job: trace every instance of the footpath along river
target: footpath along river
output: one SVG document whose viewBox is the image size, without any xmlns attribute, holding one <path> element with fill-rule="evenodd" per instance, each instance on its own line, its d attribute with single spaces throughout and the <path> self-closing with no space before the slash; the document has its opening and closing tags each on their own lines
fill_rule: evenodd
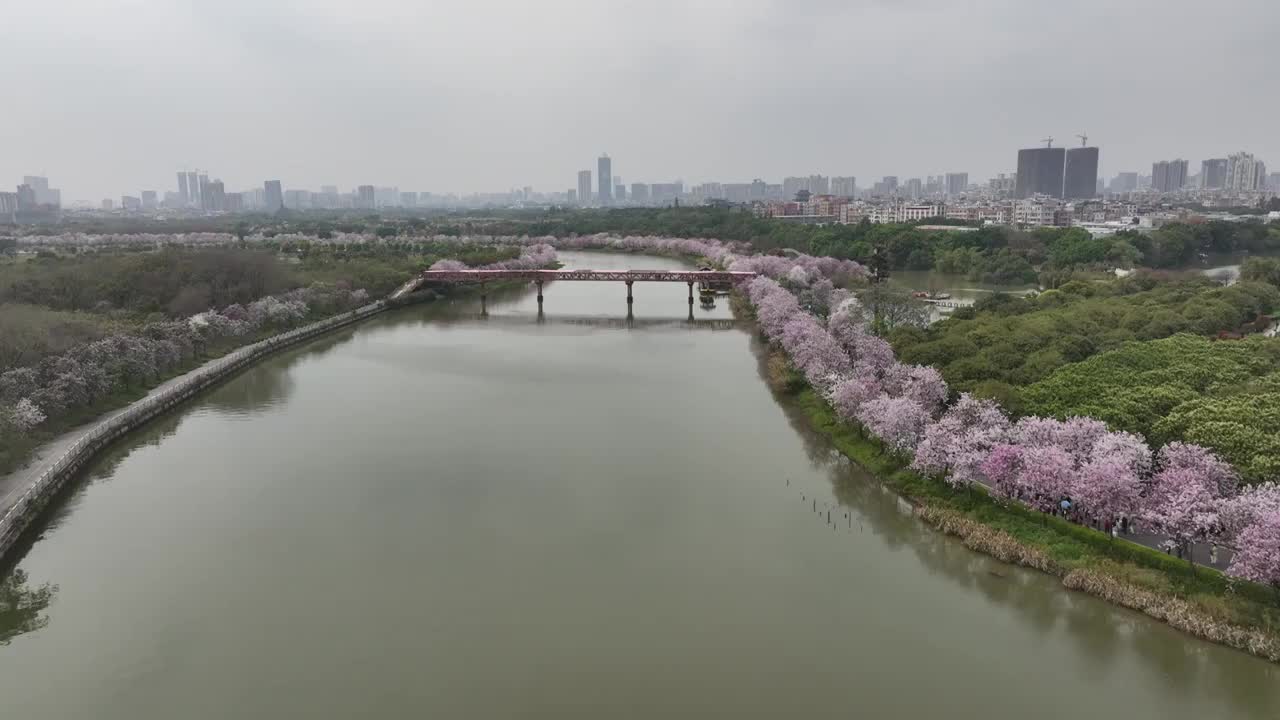
<svg viewBox="0 0 1280 720">
<path fill-rule="evenodd" d="M 631 328 L 621 284 L 549 284 L 541 324 L 532 288 L 490 296 L 485 320 L 475 299 L 410 306 L 271 358 L 127 439 L 93 466 L 0 587 L 0 605 L 21 601 L 25 610 L 0 615 L 0 718 L 41 719 L 453 717 L 610 718 L 786 717 L 1274 719 L 1280 711 L 1280 668 L 1080 594 L 1065 592 L 1054 578 L 997 563 L 923 527 L 862 471 L 835 455 L 763 381 L 762 347 L 749 328 L 685 323 L 686 287 L 638 283 Z M 569 267 L 654 269 L 680 266 L 661 258 L 564 253 Z M 732 318 L 723 299 L 713 310 L 693 309 L 698 320 Z"/>
</svg>

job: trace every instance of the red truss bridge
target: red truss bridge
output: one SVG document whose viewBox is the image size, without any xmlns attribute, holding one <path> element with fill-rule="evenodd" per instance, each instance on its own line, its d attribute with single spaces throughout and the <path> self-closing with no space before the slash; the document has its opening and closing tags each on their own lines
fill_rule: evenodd
<svg viewBox="0 0 1280 720">
<path fill-rule="evenodd" d="M 754 272 L 703 270 L 476 270 L 431 270 L 423 271 L 412 281 L 393 294 L 393 298 L 412 292 L 429 282 L 448 283 L 477 283 L 483 287 L 488 283 L 514 280 L 532 282 L 538 286 L 538 299 L 541 303 L 543 283 L 559 281 L 623 282 L 627 287 L 627 301 L 632 301 L 632 285 L 637 282 L 687 283 L 691 301 L 695 282 L 705 288 L 730 287 L 757 277 Z"/>
</svg>

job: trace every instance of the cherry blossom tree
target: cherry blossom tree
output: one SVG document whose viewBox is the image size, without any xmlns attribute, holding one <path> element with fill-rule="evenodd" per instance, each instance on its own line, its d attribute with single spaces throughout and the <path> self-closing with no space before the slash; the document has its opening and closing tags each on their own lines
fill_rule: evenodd
<svg viewBox="0 0 1280 720">
<path fill-rule="evenodd" d="M 952 486 L 963 487 L 982 479 L 981 467 L 996 445 L 1008 442 L 1011 425 L 1009 419 L 994 401 L 964 393 L 952 407 L 948 409 L 938 421 L 928 425 L 916 450 L 913 468 L 924 472 L 942 475 Z"/>
<path fill-rule="evenodd" d="M 1232 558 L 1228 573 L 1252 581 L 1271 585 L 1280 591 L 1280 510 L 1272 508 L 1258 514 L 1256 520 L 1241 532 L 1238 539 L 1239 548 Z"/>
<path fill-rule="evenodd" d="M 1223 500 L 1233 495 L 1236 487 L 1235 473 L 1229 466 L 1203 447 L 1180 443 L 1171 443 L 1162 448 L 1157 458 L 1157 471 L 1152 477 L 1143 499 L 1141 517 L 1158 531 L 1166 535 L 1183 551 L 1188 551 L 1192 542 L 1213 540 L 1221 531 L 1219 512 Z"/>
<path fill-rule="evenodd" d="M 899 453 L 911 453 L 919 443 L 930 418 L 929 413 L 915 401 L 905 397 L 892 397 L 882 395 L 874 399 L 862 403 L 857 412 L 857 419 L 875 436 Z"/>
<path fill-rule="evenodd" d="M 29 398 L 22 398 L 12 409 L 10 413 L 10 421 L 19 431 L 27 432 L 45 421 L 45 415 L 37 405 Z"/>
</svg>

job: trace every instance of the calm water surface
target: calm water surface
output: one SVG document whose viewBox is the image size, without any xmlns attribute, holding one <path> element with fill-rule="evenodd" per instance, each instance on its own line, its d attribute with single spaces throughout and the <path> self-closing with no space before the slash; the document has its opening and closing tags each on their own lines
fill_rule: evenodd
<svg viewBox="0 0 1280 720">
<path fill-rule="evenodd" d="M 0 619 L 0 717 L 30 719 L 523 717 L 538 718 L 766 717 L 1039 718 L 1275 718 L 1280 712 L 1280 672 L 1268 663 L 1187 637 L 1140 616 L 1061 589 L 1051 578 L 995 563 L 923 528 L 869 478 L 834 455 L 761 381 L 761 349 L 748 330 L 680 324 L 687 313 L 684 285 L 637 285 L 634 326 L 627 329 L 622 285 L 562 283 L 547 287 L 545 321 L 539 324 L 531 291 L 490 299 L 486 321 L 472 300 L 406 308 L 263 363 L 147 429 L 103 459 L 58 512 L 1 592 L 41 605 L 39 589 L 53 590 L 46 608 Z M 567 255 L 572 266 L 660 268 L 675 262 L 636 257 Z M 723 304 L 696 317 L 729 319 Z"/>
</svg>

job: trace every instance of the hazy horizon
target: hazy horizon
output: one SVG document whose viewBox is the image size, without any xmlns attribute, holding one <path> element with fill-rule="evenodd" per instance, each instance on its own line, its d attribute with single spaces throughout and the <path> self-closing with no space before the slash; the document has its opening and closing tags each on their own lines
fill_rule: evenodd
<svg viewBox="0 0 1280 720">
<path fill-rule="evenodd" d="M 786 175 L 855 175 L 862 188 L 891 173 L 903 178 L 967 171 L 974 182 L 1015 168 L 1016 151 L 1052 134 L 1056 146 L 1074 146 L 1083 131 L 1101 150 L 1100 175 L 1149 170 L 1152 161 L 1182 157 L 1198 173 L 1200 160 L 1245 150 L 1280 168 L 1280 99 L 1269 88 L 1280 58 L 1266 48 L 1280 22 L 1280 5 L 1259 0 L 1231 0 L 1215 5 L 1142 1 L 1119 7 L 1096 0 L 1065 5 L 1034 0 L 962 4 L 931 0 L 700 2 L 696 7 L 668 0 L 522 3 L 488 0 L 434 6 L 402 0 L 219 3 L 69 0 L 14 5 L 0 28 L 0 62 L 12 70 L 5 88 L 12 109 L 0 122 L 0 133 L 10 141 L 0 162 L 0 187 L 10 191 L 23 175 L 47 175 L 68 204 L 176 188 L 177 170 L 201 168 L 236 192 L 279 178 L 287 189 L 366 184 L 440 193 L 494 192 L 529 185 L 541 192 L 564 191 L 606 151 L 623 182 L 779 182 Z"/>
</svg>

